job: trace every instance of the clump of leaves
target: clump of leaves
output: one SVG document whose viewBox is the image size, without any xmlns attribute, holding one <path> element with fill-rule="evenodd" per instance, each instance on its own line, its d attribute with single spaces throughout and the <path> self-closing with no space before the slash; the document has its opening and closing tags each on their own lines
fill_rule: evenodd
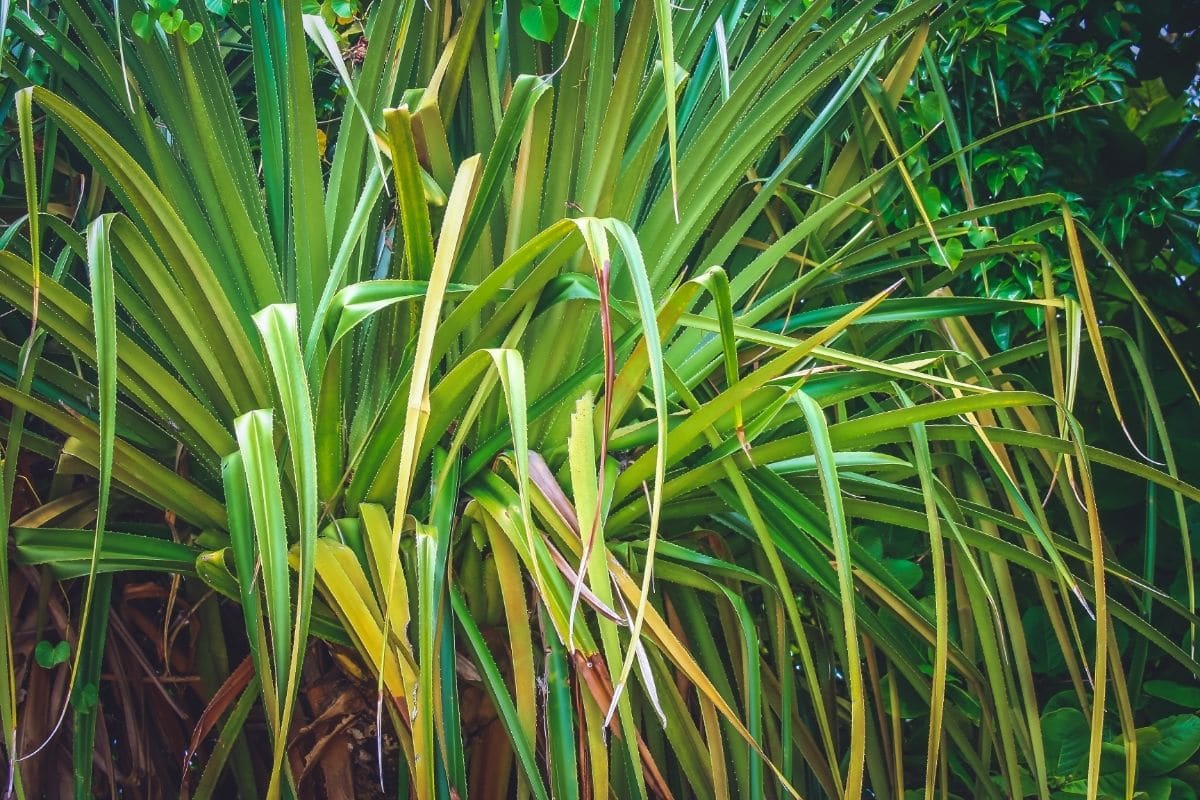
<svg viewBox="0 0 1200 800">
<path fill-rule="evenodd" d="M 1025 774 L 1046 798 L 1051 786 L 1023 611 L 1044 609 L 1080 708 L 1088 709 L 1086 793 L 1099 796 L 1108 731 L 1135 732 L 1117 629 L 1194 676 L 1194 576 L 1179 602 L 1109 557 L 1094 476 L 1109 469 L 1172 498 L 1185 535 L 1169 545 L 1190 564 L 1184 508 L 1200 491 L 1178 478 L 1165 435 L 1161 468 L 1138 457 L 1112 364 L 1131 364 L 1143 393 L 1154 392 L 1124 334 L 1101 326 L 1084 266 L 1096 252 L 1060 196 L 1042 195 L 954 209 L 927 188 L 972 147 L 958 142 L 942 161 L 902 137 L 896 113 L 923 54 L 953 20 L 927 0 L 880 11 L 875 3 L 671 7 L 663 0 L 599 5 L 594 20 L 541 30 L 552 46 L 531 44 L 508 5 L 496 24 L 486 4 L 373 3 L 366 12 L 364 57 L 347 62 L 322 16 L 250 2 L 247 26 L 196 41 L 120 39 L 127 27 L 79 0 L 64 0 L 76 69 L 61 63 L 57 90 L 27 85 L 17 95 L 28 214 L 0 256 L 0 296 L 24 317 L 3 345 L 8 450 L 33 442 L 98 493 L 86 516 L 62 510 L 62 478 L 37 516 L 3 526 L 19 560 L 83 582 L 79 642 L 69 665 L 76 698 L 98 691 L 112 573 L 166 571 L 234 606 L 226 628 L 254 670 L 225 672 L 220 731 L 194 790 L 211 797 L 226 778 L 245 796 L 308 796 L 311 778 L 286 757 L 314 638 L 351 653 L 377 686 L 379 727 L 399 744 L 399 796 L 856 796 L 901 797 L 913 787 L 986 797 L 1019 796 Z M 1074 295 L 1059 293 L 1047 260 L 1037 299 L 955 297 L 949 286 L 981 260 L 1035 253 L 1052 225 L 1070 241 Z M 1109 406 L 1131 437 L 1124 454 L 1090 445 L 1074 413 L 1083 362 L 1095 362 Z M 103 178 L 79 218 L 48 213 L 42 176 L 58 156 Z M 976 332 L 977 318 L 1038 309 L 1044 338 L 995 355 Z M 321 157 L 313 54 L 337 74 L 347 98 Z M 78 703 L 71 724 L 80 795 L 88 794 L 96 704 Z M 47 18 L 37 9 L 12 9 L 14 34 L 48 60 Z M 230 759 L 256 706 L 268 731 L 259 766 Z M 1188 630 L 1182 645 L 1147 620 L 1148 608 Z M 20 730 L 16 693 L 0 696 L 4 731 Z M 238 103 L 242 84 L 255 86 L 255 124 L 246 125 Z M 1008 214 L 1035 209 L 1044 227 L 1004 228 Z M 159 509 L 162 525 L 129 526 L 147 508 Z M 1020 377 L 1029 363 L 1048 365 L 1044 382 Z M 0 646 L 0 664 L 15 687 L 12 652 Z"/>
<path fill-rule="evenodd" d="M 185 18 L 184 11 L 179 5 L 179 0 L 147 0 L 148 9 L 136 11 L 130 19 L 130 27 L 137 36 L 146 40 L 160 30 L 165 35 L 179 34 L 186 44 L 194 44 L 203 33 L 203 23 L 199 21 L 191 21 Z"/>
</svg>

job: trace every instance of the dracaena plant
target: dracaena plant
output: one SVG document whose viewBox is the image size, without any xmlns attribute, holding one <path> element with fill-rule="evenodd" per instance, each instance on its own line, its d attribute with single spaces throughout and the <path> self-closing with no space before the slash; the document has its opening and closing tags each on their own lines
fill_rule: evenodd
<svg viewBox="0 0 1200 800">
<path fill-rule="evenodd" d="M 1098 796 L 1105 738 L 1135 729 L 1115 630 L 1129 632 L 1194 675 L 1192 579 L 1183 602 L 1156 589 L 1107 552 L 1091 472 L 1109 468 L 1162 487 L 1182 505 L 1200 497 L 1173 469 L 1089 446 L 1071 408 L 1080 372 L 1097 368 L 1121 421 L 1112 359 L 1141 374 L 1138 350 L 1098 322 L 1082 270 L 1091 239 L 1055 196 L 1040 196 L 942 213 L 919 202 L 932 173 L 961 164 L 961 142 L 942 160 L 925 157 L 940 128 L 911 143 L 893 135 L 905 88 L 947 17 L 937 2 L 879 3 L 601 3 L 538 44 L 520 33 L 521 4 L 376 1 L 366 6 L 361 41 L 347 42 L 297 2 L 249 2 L 245 24 L 214 24 L 197 0 L 182 0 L 187 37 L 134 6 L 63 0 L 55 7 L 5 5 L 14 40 L 52 66 L 52 83 L 16 92 L 28 215 L 9 229 L 0 262 L 0 296 L 27 320 L 2 344 L 7 453 L 29 449 L 55 458 L 54 497 L 13 520 L 16 458 L 4 460 L 4 537 L 14 558 L 75 582 L 79 613 L 69 670 L 70 711 L 76 794 L 89 794 L 97 706 L 118 702 L 99 690 L 114 573 L 164 571 L 241 609 L 217 624 L 212 700 L 190 748 L 213 742 L 199 777 L 180 779 L 185 793 L 312 797 L 312 777 L 287 754 L 307 659 L 317 647 L 348 648 L 377 691 L 379 724 L 400 746 L 387 791 L 406 797 L 853 797 L 1050 795 L 1050 779 L 1021 614 L 1044 608 L 1087 725 L 1085 791 Z M 1034 254 L 1053 270 L 1040 236 L 1066 235 L 1078 291 L 1023 301 L 955 297 L 954 277 L 975 262 Z M 18 608 L 6 608 L 0 703 L 9 764 L 42 746 L 24 735 L 15 667 Z M 1040 311 L 1046 338 L 1000 354 L 988 353 L 971 319 L 1027 307 Z M 48 197 L 57 158 L 89 181 L 75 209 Z M 318 116 L 315 84 L 340 86 L 337 117 Z M 1006 213 L 1041 207 L 1045 224 L 1005 231 Z M 491 715 L 501 736 L 466 729 L 464 716 Z M 245 737 L 247 720 L 262 718 L 269 748 Z M 974 249 L 966 235 L 983 224 L 997 235 Z M 1131 788 L 1137 753 L 1124 749 Z"/>
</svg>

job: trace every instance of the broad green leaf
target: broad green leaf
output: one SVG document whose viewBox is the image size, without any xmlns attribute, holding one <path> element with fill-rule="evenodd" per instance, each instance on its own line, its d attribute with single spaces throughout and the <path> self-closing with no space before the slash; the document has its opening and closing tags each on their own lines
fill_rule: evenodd
<svg viewBox="0 0 1200 800">
<path fill-rule="evenodd" d="M 1193 757 L 1200 749 L 1200 718 L 1194 714 L 1186 714 L 1169 717 L 1156 722 L 1149 728 L 1149 742 L 1143 743 L 1139 732 L 1138 763 L 1139 775 L 1164 775 L 1185 764 L 1190 763 Z"/>
<path fill-rule="evenodd" d="M 1142 685 L 1143 691 L 1152 696 L 1168 700 L 1178 706 L 1186 708 L 1200 708 L 1200 687 L 1186 685 L 1175 681 L 1163 680 L 1148 680 Z"/>
<path fill-rule="evenodd" d="M 558 10 L 553 0 L 523 1 L 519 16 L 522 28 L 528 35 L 540 41 L 548 42 L 552 40 L 558 27 Z"/>
<path fill-rule="evenodd" d="M 1070 708 L 1062 708 L 1051 712 L 1042 718 L 1041 724 L 1047 769 L 1050 775 L 1063 777 L 1075 775 L 1087 757 L 1088 749 L 1088 724 L 1086 719 L 1078 709 Z"/>
</svg>

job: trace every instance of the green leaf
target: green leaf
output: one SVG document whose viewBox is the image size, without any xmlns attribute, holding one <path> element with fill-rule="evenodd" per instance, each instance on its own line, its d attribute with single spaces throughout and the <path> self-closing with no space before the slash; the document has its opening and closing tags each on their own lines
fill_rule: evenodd
<svg viewBox="0 0 1200 800">
<path fill-rule="evenodd" d="M 560 0 L 559 7 L 566 16 L 573 20 L 580 20 L 582 12 L 582 22 L 587 25 L 595 25 L 597 21 L 601 0 Z"/>
<path fill-rule="evenodd" d="M 1192 709 L 1200 708 L 1200 686 L 1190 685 L 1168 680 L 1149 680 L 1142 685 L 1143 691 L 1148 695 L 1169 701 L 1181 707 Z"/>
<path fill-rule="evenodd" d="M 846 792 L 848 796 L 857 796 L 861 793 L 864 777 L 866 715 L 862 669 L 859 653 L 859 633 L 854 597 L 849 527 L 843 500 L 840 478 L 833 457 L 833 448 L 825 413 L 817 402 L 806 392 L 797 390 L 795 397 L 812 438 L 822 496 L 831 535 L 836 566 L 841 619 L 844 632 L 845 661 L 848 687 L 851 699 L 851 744 L 847 769 Z"/>
<path fill-rule="evenodd" d="M 505 724 L 506 731 L 514 750 L 518 763 L 533 794 L 539 800 L 546 800 L 549 796 L 537 765 L 533 743 L 525 736 L 519 723 L 517 711 L 503 676 L 488 648 L 487 643 L 470 613 L 459 589 L 451 584 L 449 591 L 451 606 L 462 629 L 475 661 L 481 670 L 484 687 Z"/>
<path fill-rule="evenodd" d="M 540 41 L 547 42 L 552 41 L 557 30 L 558 24 L 558 10 L 554 4 L 553 0 L 543 0 L 539 3 L 523 3 L 519 16 L 521 27 L 529 36 Z"/>
<path fill-rule="evenodd" d="M 1170 800 L 1197 800 L 1198 795 L 1197 789 L 1177 777 L 1173 777 L 1165 779 L 1170 789 L 1169 794 Z M 1195 774 L 1193 774 L 1193 779 L 1195 778 Z"/>
<path fill-rule="evenodd" d="M 545 669 L 543 680 L 546 687 L 546 708 L 549 770 L 551 777 L 552 796 L 564 800 L 579 800 L 578 758 L 576 750 L 578 715 L 572 699 L 570 675 L 563 646 L 556 636 L 550 635 L 547 639 L 548 651 L 545 658 Z"/>
<path fill-rule="evenodd" d="M 65 640 L 52 645 L 49 641 L 39 641 L 35 649 L 35 659 L 39 666 L 45 669 L 50 669 L 66 662 L 70 655 L 70 644 Z"/>
<path fill-rule="evenodd" d="M 77 713 L 84 714 L 96 708 L 99 702 L 99 687 L 95 684 L 87 684 L 78 687 L 71 697 L 71 703 L 72 707 Z"/>
<path fill-rule="evenodd" d="M 52 575 L 62 581 L 88 575 L 94 569 L 97 574 L 128 570 L 160 571 L 186 575 L 192 571 L 189 565 L 195 558 L 195 548 L 175 542 L 148 536 L 105 530 L 97 559 L 93 566 L 91 555 L 96 536 L 93 531 L 44 527 L 32 528 L 16 527 L 14 531 L 17 563 L 48 566 Z"/>
<path fill-rule="evenodd" d="M 228 14 L 233 4 L 233 0 L 205 0 L 205 6 L 208 11 L 213 14 L 223 18 Z"/>
<path fill-rule="evenodd" d="M 956 238 L 941 239 L 941 253 L 935 246 L 931 246 L 926 250 L 934 264 L 952 269 L 956 268 L 960 262 L 965 251 L 961 240 Z"/>
<path fill-rule="evenodd" d="M 943 198 L 940 190 L 932 184 L 928 184 L 921 188 L 920 193 L 920 200 L 926 212 L 931 218 L 935 219 L 941 214 Z"/>
<path fill-rule="evenodd" d="M 1141 736 L 1139 734 L 1138 761 L 1139 775 L 1164 775 L 1185 764 L 1200 750 L 1200 716 L 1193 714 L 1185 714 L 1166 718 L 1155 723 L 1149 730 L 1154 732 L 1153 742 L 1147 746 L 1142 746 Z"/>
<path fill-rule="evenodd" d="M 174 11 L 161 13 L 159 17 L 159 23 L 167 34 L 174 34 L 181 26 L 184 20 L 184 15 L 182 9 L 176 8 Z"/>
<path fill-rule="evenodd" d="M 888 558 L 883 560 L 884 567 L 897 578 L 901 585 L 910 590 L 914 588 L 922 581 L 923 571 L 920 565 L 908 560 Z"/>
<path fill-rule="evenodd" d="M 385 110 L 384 117 L 391 153 L 404 246 L 406 277 L 427 281 L 432 272 L 434 259 L 434 245 L 427 202 L 420 179 L 421 171 L 414 138 L 412 117 L 407 107 Z"/>
<path fill-rule="evenodd" d="M 204 29 L 202 24 L 198 22 L 194 22 L 189 24 L 181 29 L 181 34 L 185 42 L 190 45 L 198 41 L 202 35 Z"/>
<path fill-rule="evenodd" d="M 992 318 L 990 326 L 993 338 L 998 348 L 1003 351 L 1009 349 L 1012 343 L 1012 337 L 1014 329 L 1013 319 L 1011 315 L 1005 314 L 999 314 Z"/>
<path fill-rule="evenodd" d="M 1074 774 L 1088 756 L 1089 744 L 1089 726 L 1081 711 L 1073 708 L 1061 708 L 1042 717 L 1041 724 L 1044 749 L 1048 774 L 1063 777 Z"/>
<path fill-rule="evenodd" d="M 243 741 L 239 736 L 248 717 L 254 706 L 254 701 L 260 687 L 260 676 L 254 675 L 242 691 L 241 696 L 228 716 L 218 736 L 193 796 L 194 800 L 208 800 L 213 796 L 217 782 L 221 775 L 223 766 L 237 743 Z"/>
<path fill-rule="evenodd" d="M 130 24 L 132 31 L 139 37 L 145 39 L 149 37 L 152 24 L 151 18 L 145 11 L 138 11 L 133 14 Z"/>
<path fill-rule="evenodd" d="M 300 677 L 311 621 L 318 515 L 317 468 L 313 408 L 300 348 L 297 308 L 293 305 L 273 304 L 256 314 L 254 320 L 259 329 L 281 403 L 292 468 L 291 477 L 295 485 L 295 519 L 299 522 L 298 581 L 293 628 L 290 637 L 290 654 L 282 661 L 277 653 L 278 679 L 284 680 L 279 735 L 282 740 L 290 729 L 291 714 L 300 688 Z M 281 768 L 281 748 L 277 753 L 271 781 L 276 783 Z M 286 548 L 287 542 L 276 532 L 278 539 L 272 542 L 273 547 Z M 289 582 L 285 563 L 275 577 Z M 243 456 L 249 477 L 251 461 L 243 444 Z M 260 432 L 270 431 L 268 416 L 261 426 L 254 426 Z M 269 484 L 279 479 L 272 478 L 269 467 L 263 474 Z M 287 600 L 286 587 L 280 587 L 281 603 Z M 239 427 L 239 441 L 248 441 Z M 268 457 L 270 465 L 274 464 L 273 453 Z M 271 486 L 271 495 L 275 494 L 276 488 Z M 266 545 L 260 541 L 260 550 Z"/>
<path fill-rule="evenodd" d="M 286 676 L 290 675 L 292 606 L 287 557 L 288 544 L 280 478 L 273 435 L 273 414 L 266 410 L 256 410 L 239 417 L 235 423 L 244 473 L 262 577 L 266 595 L 267 616 L 276 685 L 277 707 L 272 709 L 275 721 L 282 717 L 282 700 L 286 692 Z"/>
</svg>

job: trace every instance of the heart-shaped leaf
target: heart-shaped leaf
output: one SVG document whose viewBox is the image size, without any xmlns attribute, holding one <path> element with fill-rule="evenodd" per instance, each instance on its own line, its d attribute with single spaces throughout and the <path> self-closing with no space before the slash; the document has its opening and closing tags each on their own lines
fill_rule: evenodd
<svg viewBox="0 0 1200 800">
<path fill-rule="evenodd" d="M 155 4 L 159 11 L 165 13 L 169 13 L 176 10 L 180 0 L 158 0 Z"/>
<path fill-rule="evenodd" d="M 232 0 L 205 0 L 205 7 L 211 13 L 223 18 L 228 14 L 232 6 Z"/>
<path fill-rule="evenodd" d="M 179 30 L 184 20 L 183 10 L 177 8 L 173 12 L 159 14 L 159 22 L 166 33 L 172 34 Z"/>
<path fill-rule="evenodd" d="M 940 240 L 941 250 L 935 245 L 930 246 L 929 253 L 933 263 L 953 269 L 958 265 L 964 253 L 965 249 L 960 239 L 954 238 Z"/>
<path fill-rule="evenodd" d="M 97 684 L 87 684 L 78 687 L 71 697 L 71 703 L 74 709 L 81 713 L 85 713 L 96 707 L 99 701 L 99 690 Z"/>
<path fill-rule="evenodd" d="M 203 25 L 197 21 L 183 27 L 180 32 L 185 42 L 190 45 L 198 41 L 203 33 Z"/>
<path fill-rule="evenodd" d="M 38 643 L 35 649 L 35 659 L 38 665 L 46 669 L 50 669 L 63 663 L 69 658 L 70 652 L 69 642 L 61 641 L 55 644 L 43 640 Z"/>
<path fill-rule="evenodd" d="M 131 19 L 131 27 L 133 31 L 138 37 L 143 39 L 148 38 L 152 26 L 152 22 L 148 14 L 142 10 L 134 13 Z"/>
<path fill-rule="evenodd" d="M 553 38 L 558 26 L 558 10 L 551 0 L 545 0 L 540 4 L 525 4 L 520 13 L 519 17 L 522 28 L 531 37 L 542 42 L 550 42 Z"/>
</svg>

